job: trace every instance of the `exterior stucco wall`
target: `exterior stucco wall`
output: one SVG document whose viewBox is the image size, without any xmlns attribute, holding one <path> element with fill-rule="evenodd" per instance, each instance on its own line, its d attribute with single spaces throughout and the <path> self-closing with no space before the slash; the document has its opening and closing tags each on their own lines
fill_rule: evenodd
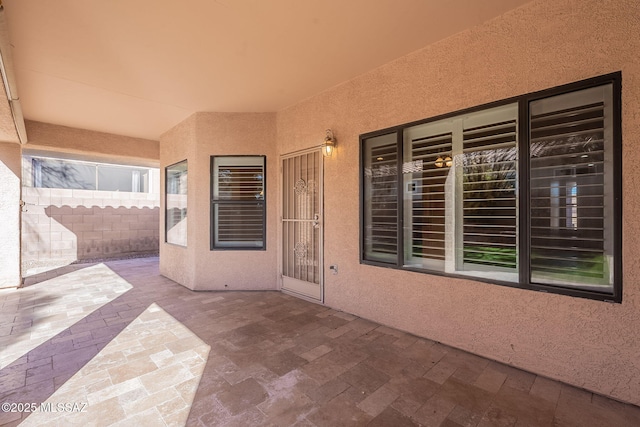
<svg viewBox="0 0 640 427">
<path fill-rule="evenodd" d="M 11 287 L 18 287 L 21 283 L 20 260 L 20 206 L 21 188 L 20 184 L 21 174 L 21 148 L 19 144 L 0 142 L 0 216 L 1 220 L 0 233 L 0 288 Z"/>
<path fill-rule="evenodd" d="M 62 126 L 34 121 L 26 120 L 25 124 L 29 141 L 24 145 L 25 149 L 45 151 L 61 152 L 83 156 L 91 155 L 93 159 L 109 160 L 119 162 L 150 166 L 157 166 L 160 154 L 158 141 L 130 137 Z"/>
<path fill-rule="evenodd" d="M 20 143 L 19 137 L 16 128 L 10 105 L 7 98 L 6 92 L 3 89 L 0 93 L 0 141 L 5 142 Z"/>
<path fill-rule="evenodd" d="M 197 149 L 196 178 L 198 183 L 192 193 L 196 200 L 196 228 L 200 231 L 196 240 L 196 290 L 248 290 L 276 289 L 276 226 L 278 183 L 278 160 L 276 156 L 276 130 L 274 113 L 197 113 Z M 266 250 L 210 250 L 210 159 L 211 155 L 266 155 L 266 210 L 267 224 Z"/>
<path fill-rule="evenodd" d="M 197 113 L 161 136 L 162 202 L 161 214 L 162 231 L 161 238 L 164 242 L 164 203 L 165 167 L 185 159 L 188 161 L 188 182 L 187 211 L 188 227 L 186 248 L 161 242 L 160 270 L 162 274 L 193 290 L 254 290 L 277 289 L 277 252 L 276 235 L 277 225 L 278 161 L 276 154 L 276 126 L 275 113 Z M 267 227 L 266 250 L 210 250 L 211 180 L 210 159 L 212 155 L 266 155 L 266 183 Z"/>
<path fill-rule="evenodd" d="M 637 405 L 640 399 L 640 265 L 635 254 L 640 253 L 640 240 L 633 237 L 640 233 L 640 152 L 634 147 L 640 143 L 640 23 L 637 0 L 542 0 L 533 2 L 482 25 L 422 49 L 278 113 L 277 120 L 279 154 L 283 154 L 316 145 L 323 140 L 324 129 L 332 128 L 338 140 L 337 153 L 325 162 L 325 268 L 334 263 L 339 265 L 339 275 L 325 274 L 325 300 L 327 305 L 373 320 Z M 623 230 L 624 293 L 621 305 L 473 282 L 359 264 L 359 135 L 365 133 L 579 80 L 622 69 L 623 89 Z"/>
<path fill-rule="evenodd" d="M 195 212 L 196 200 L 192 195 L 195 187 L 204 185 L 196 180 L 195 170 L 196 166 L 196 113 L 162 135 L 160 139 L 160 219 L 159 223 L 160 247 L 160 273 L 190 289 L 194 289 L 195 283 L 195 242 L 200 234 L 195 226 Z M 187 201 L 187 247 L 167 243 L 165 231 L 166 201 L 166 167 L 179 162 L 187 159 L 187 184 L 188 188 Z"/>
</svg>

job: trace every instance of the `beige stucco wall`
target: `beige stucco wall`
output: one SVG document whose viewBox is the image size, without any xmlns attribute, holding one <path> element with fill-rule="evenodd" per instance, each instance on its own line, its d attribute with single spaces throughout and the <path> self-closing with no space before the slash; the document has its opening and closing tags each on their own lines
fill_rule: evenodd
<svg viewBox="0 0 640 427">
<path fill-rule="evenodd" d="M 28 150 L 49 151 L 82 156 L 83 159 L 90 155 L 93 160 L 109 161 L 121 163 L 151 166 L 157 166 L 160 154 L 158 141 L 130 137 L 51 124 L 34 121 L 26 120 L 25 124 L 29 141 L 23 147 Z"/>
<path fill-rule="evenodd" d="M 19 143 L 19 137 L 16 129 L 16 125 L 6 93 L 4 90 L 0 90 L 0 141 L 7 142 Z"/>
<path fill-rule="evenodd" d="M 21 285 L 20 262 L 20 195 L 21 189 L 20 185 L 21 171 L 21 148 L 19 144 L 0 142 L 0 260 L 0 288 L 9 287 L 15 287 Z"/>
<path fill-rule="evenodd" d="M 197 138 L 196 177 L 198 183 L 190 194 L 196 197 L 196 221 L 195 226 L 199 232 L 195 242 L 196 250 L 196 290 L 225 289 L 231 290 L 246 289 L 264 290 L 276 288 L 277 260 L 276 227 L 278 187 L 278 159 L 276 155 L 276 130 L 275 113 L 198 113 L 196 119 Z M 267 220 L 266 237 L 266 250 L 210 250 L 210 155 L 266 155 L 266 216 Z"/>
<path fill-rule="evenodd" d="M 21 285 L 20 262 L 20 209 L 19 205 L 21 188 L 20 184 L 21 174 L 21 148 L 16 126 L 21 124 L 21 117 L 15 118 L 4 86 L 0 91 L 0 288 L 9 287 L 15 287 Z M 3 23 L 0 23 L 0 44 L 7 48 L 8 39 Z M 5 49 L 3 56 L 5 70 L 11 71 L 11 60 Z"/>
<path fill-rule="evenodd" d="M 327 305 L 435 340 L 632 403 L 640 405 L 640 265 L 635 254 L 640 253 L 640 240 L 634 238 L 640 231 L 640 152 L 635 148 L 640 142 L 640 25 L 637 0 L 542 0 L 533 2 L 493 20 L 404 57 L 278 113 L 277 118 L 279 154 L 319 144 L 326 128 L 333 128 L 339 143 L 336 154 L 325 162 L 325 296 Z M 359 263 L 359 223 L 358 134 L 389 127 L 619 70 L 623 73 L 624 215 L 624 297 L 621 305 L 461 280 L 363 265 Z M 326 274 L 330 264 L 339 264 L 339 275 Z"/>
<path fill-rule="evenodd" d="M 204 183 L 196 181 L 196 113 L 160 136 L 160 222 L 159 226 L 160 240 L 160 270 L 161 274 L 191 289 L 195 288 L 195 241 L 200 233 L 195 227 L 195 215 L 196 199 L 192 195 L 195 187 Z M 187 247 L 166 243 L 165 227 L 166 201 L 165 195 L 166 177 L 166 167 L 187 159 L 187 184 L 188 188 L 187 201 Z M 208 187 L 206 179 L 203 186 Z"/>
<path fill-rule="evenodd" d="M 187 238 L 187 248 L 161 243 L 160 269 L 162 274 L 192 289 L 199 290 L 234 290 L 245 289 L 260 290 L 276 288 L 277 260 L 276 232 L 277 228 L 278 160 L 276 154 L 276 128 L 275 113 L 197 113 L 160 137 L 162 180 L 162 194 L 164 194 L 164 167 L 186 159 L 188 163 Z M 267 229 L 266 250 L 210 250 L 210 159 L 211 155 L 266 155 L 266 177 Z M 162 223 L 164 223 L 164 199 L 162 205 Z M 160 240 L 164 241 L 164 226 Z"/>
</svg>

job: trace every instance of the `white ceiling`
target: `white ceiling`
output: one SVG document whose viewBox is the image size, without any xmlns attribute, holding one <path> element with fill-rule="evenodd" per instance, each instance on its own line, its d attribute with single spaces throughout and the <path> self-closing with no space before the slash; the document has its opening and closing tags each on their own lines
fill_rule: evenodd
<svg viewBox="0 0 640 427">
<path fill-rule="evenodd" d="M 3 0 L 20 100 L 26 119 L 119 134 L 154 139 L 196 111 L 251 112 L 277 111 L 415 50 L 493 18 L 530 0 L 141 0 Z"/>
</svg>

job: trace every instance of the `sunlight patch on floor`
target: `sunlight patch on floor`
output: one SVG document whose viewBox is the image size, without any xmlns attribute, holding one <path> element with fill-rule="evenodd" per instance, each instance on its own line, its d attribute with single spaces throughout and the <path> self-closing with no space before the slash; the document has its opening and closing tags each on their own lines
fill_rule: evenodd
<svg viewBox="0 0 640 427">
<path fill-rule="evenodd" d="M 2 316 L 6 323 L 14 323 L 11 334 L 0 337 L 0 369 L 4 368 L 32 350 L 79 322 L 96 310 L 133 288 L 130 284 L 104 264 L 97 264 L 61 275 L 24 288 L 5 291 L 0 295 L 2 304 Z M 54 341 L 64 341 L 64 336 L 54 338 Z"/>
<path fill-rule="evenodd" d="M 25 426 L 50 425 L 156 425 L 181 426 L 185 424 L 211 348 L 186 327 L 154 303 L 133 321 L 98 354 L 49 398 L 43 406 L 52 408 L 51 412 L 37 412 L 30 415 L 21 425 Z M 53 408 L 64 408 L 63 412 L 53 412 Z"/>
</svg>

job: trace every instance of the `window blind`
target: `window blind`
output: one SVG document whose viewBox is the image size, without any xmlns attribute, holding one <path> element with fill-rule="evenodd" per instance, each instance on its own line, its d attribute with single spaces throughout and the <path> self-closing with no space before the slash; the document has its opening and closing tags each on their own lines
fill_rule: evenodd
<svg viewBox="0 0 640 427">
<path fill-rule="evenodd" d="M 531 184 L 531 260 L 532 276 L 545 283 L 572 283 L 600 284 L 609 282 L 606 240 L 608 219 L 605 210 L 606 177 L 605 172 L 605 104 L 601 101 L 572 106 L 568 108 L 555 108 L 551 105 L 542 111 L 531 115 Z"/>
<path fill-rule="evenodd" d="M 418 172 L 413 172 L 408 190 L 412 193 L 411 210 L 412 215 L 411 244 L 411 253 L 413 257 L 445 260 L 445 199 L 446 193 L 445 186 L 450 167 L 444 163 L 444 159 L 452 156 L 452 132 L 442 134 L 411 139 L 411 161 L 420 165 Z"/>
<path fill-rule="evenodd" d="M 396 262 L 398 250 L 398 150 L 396 133 L 372 137 L 365 141 L 363 157 L 364 163 L 364 202 L 367 207 L 367 214 L 363 219 L 365 230 L 364 246 L 363 256 L 369 260 L 385 262 Z"/>
<path fill-rule="evenodd" d="M 265 230 L 264 175 L 264 157 L 229 157 L 221 156 L 214 158 L 213 214 L 214 220 L 214 247 L 262 247 L 264 243 Z"/>
<path fill-rule="evenodd" d="M 516 268 L 516 240 L 517 214 L 516 191 L 516 172 L 517 159 L 516 136 L 517 129 L 515 119 L 474 127 L 463 129 L 463 189 L 462 193 L 463 207 L 463 262 L 509 268 Z"/>
</svg>

